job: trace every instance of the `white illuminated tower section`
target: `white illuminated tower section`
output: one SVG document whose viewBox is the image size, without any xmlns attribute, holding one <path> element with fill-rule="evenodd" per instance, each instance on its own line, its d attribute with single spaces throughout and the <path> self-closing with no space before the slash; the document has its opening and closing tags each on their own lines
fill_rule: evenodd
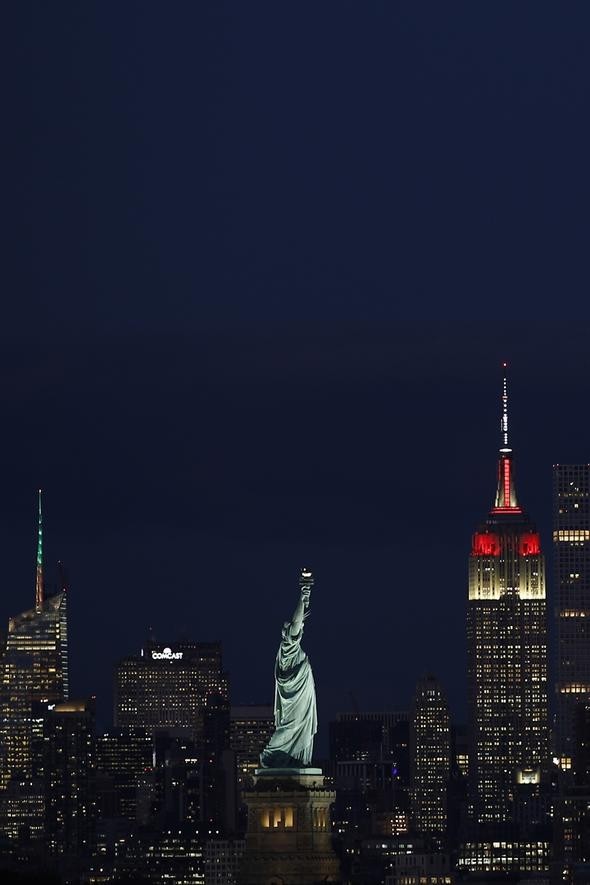
<svg viewBox="0 0 590 885">
<path fill-rule="evenodd" d="M 498 483 L 495 501 L 487 519 L 474 534 L 469 564 L 468 629 L 468 671 L 471 750 L 470 761 L 470 812 L 479 824 L 497 824 L 514 820 L 517 801 L 531 799 L 538 794 L 548 758 L 547 644 L 545 566 L 538 533 L 518 503 L 513 476 L 513 456 L 508 433 L 508 401 L 506 369 L 504 365 Z"/>
</svg>

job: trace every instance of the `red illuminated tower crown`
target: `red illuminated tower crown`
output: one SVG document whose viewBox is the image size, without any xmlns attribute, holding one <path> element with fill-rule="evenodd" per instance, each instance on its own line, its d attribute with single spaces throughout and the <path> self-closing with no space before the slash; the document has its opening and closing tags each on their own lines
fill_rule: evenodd
<svg viewBox="0 0 590 885">
<path fill-rule="evenodd" d="M 522 512 L 517 500 L 513 477 L 512 450 L 509 444 L 508 425 L 508 398 L 507 375 L 507 364 L 503 363 L 503 371 L 501 425 L 501 437 L 500 456 L 498 470 L 498 484 L 494 506 L 491 514 L 498 513 L 518 514 Z"/>
<path fill-rule="evenodd" d="M 525 556 L 540 553 L 540 538 L 519 503 L 516 494 L 514 478 L 513 451 L 509 442 L 507 364 L 503 363 L 501 403 L 501 419 L 500 423 L 501 441 L 499 452 L 497 489 L 494 502 L 485 526 L 479 529 L 473 538 L 472 556 L 499 556 L 501 551 L 499 533 L 509 527 L 519 534 L 518 553 Z"/>
</svg>

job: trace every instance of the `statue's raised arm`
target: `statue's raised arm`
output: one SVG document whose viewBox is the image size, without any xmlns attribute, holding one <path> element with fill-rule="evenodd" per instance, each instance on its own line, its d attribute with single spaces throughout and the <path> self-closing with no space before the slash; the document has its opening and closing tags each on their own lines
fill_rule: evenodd
<svg viewBox="0 0 590 885">
<path fill-rule="evenodd" d="M 314 736 L 317 730 L 317 719 L 315 689 L 311 666 L 306 654 L 301 648 L 304 621 L 309 613 L 310 596 L 313 585 L 313 576 L 309 570 L 303 568 L 300 578 L 300 596 L 291 620 L 283 623 L 282 636 L 275 663 L 275 721 L 276 729 L 262 753 L 260 759 L 262 768 L 299 769 L 309 767 L 312 757 Z"/>
</svg>

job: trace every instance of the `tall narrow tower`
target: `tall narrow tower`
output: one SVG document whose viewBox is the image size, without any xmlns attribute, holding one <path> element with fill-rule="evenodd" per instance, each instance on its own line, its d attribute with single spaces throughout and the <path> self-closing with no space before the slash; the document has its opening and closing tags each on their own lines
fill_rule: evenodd
<svg viewBox="0 0 590 885">
<path fill-rule="evenodd" d="M 414 828 L 420 833 L 430 837 L 440 848 L 445 838 L 447 827 L 447 794 L 451 771 L 450 717 L 445 693 L 435 676 L 428 676 L 418 682 L 412 706 L 410 725 L 411 805 Z"/>
<path fill-rule="evenodd" d="M 480 824 L 509 822 L 522 815 L 516 805 L 539 794 L 542 776 L 548 761 L 547 645 L 545 567 L 539 535 L 519 504 L 514 485 L 512 449 L 509 442 L 507 377 L 504 363 L 501 403 L 501 439 L 496 497 L 487 519 L 474 533 L 469 564 L 469 585 L 467 624 L 470 739 L 470 808 L 473 818 Z"/>
<path fill-rule="evenodd" d="M 0 787 L 5 786 L 12 777 L 28 783 L 33 774 L 33 734 L 35 725 L 32 709 L 36 702 L 57 703 L 68 699 L 68 659 L 67 594 L 64 589 L 52 596 L 45 597 L 43 585 L 43 571 L 41 498 L 39 494 L 36 582 L 34 607 L 10 619 L 0 679 Z"/>
<path fill-rule="evenodd" d="M 38 490 L 38 521 L 37 544 L 36 573 L 35 607 L 36 611 L 41 611 L 44 600 L 43 560 L 43 545 L 42 522 L 42 489 Z"/>
<path fill-rule="evenodd" d="M 555 573 L 557 597 L 556 615 L 557 619 L 557 752 L 563 771 L 572 773 L 575 754 L 575 723 L 581 707 L 590 704 L 590 464 L 554 465 L 553 502 L 553 530 Z"/>
</svg>

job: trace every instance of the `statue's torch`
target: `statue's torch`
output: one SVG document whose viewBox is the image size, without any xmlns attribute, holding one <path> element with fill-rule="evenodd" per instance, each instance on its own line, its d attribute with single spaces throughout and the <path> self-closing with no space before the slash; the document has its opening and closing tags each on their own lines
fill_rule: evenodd
<svg viewBox="0 0 590 885">
<path fill-rule="evenodd" d="M 314 579 L 311 570 L 303 568 L 300 574 L 299 583 L 301 594 L 306 611 L 309 607 L 310 596 L 314 583 Z"/>
</svg>

